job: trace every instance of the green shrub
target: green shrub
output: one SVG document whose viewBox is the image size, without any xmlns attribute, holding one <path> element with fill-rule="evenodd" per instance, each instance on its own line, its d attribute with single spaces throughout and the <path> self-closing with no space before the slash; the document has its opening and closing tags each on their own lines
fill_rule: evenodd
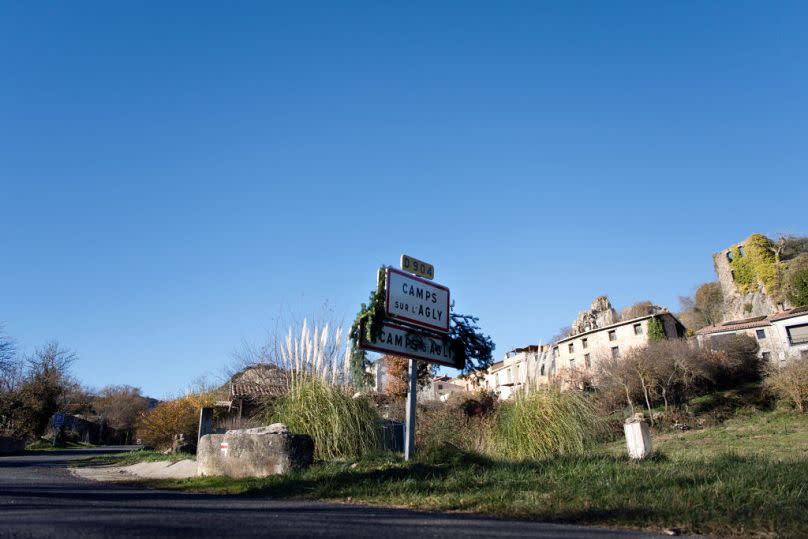
<svg viewBox="0 0 808 539">
<path fill-rule="evenodd" d="M 138 436 L 146 446 L 162 450 L 171 448 L 175 434 L 183 434 L 187 440 L 195 442 L 198 434 L 199 414 L 202 407 L 212 406 L 215 401 L 214 395 L 208 393 L 190 394 L 180 398 L 161 402 L 141 419 L 137 428 Z"/>
<path fill-rule="evenodd" d="M 513 402 L 508 401 L 501 403 L 492 426 L 486 450 L 489 456 L 514 460 L 531 459 L 541 459 L 556 455 L 581 454 L 595 443 L 604 431 L 603 424 L 596 414 L 592 401 L 585 394 L 575 391 L 562 391 L 551 388 L 540 388 L 527 393 L 518 394 Z"/>
<path fill-rule="evenodd" d="M 314 457 L 319 460 L 356 459 L 380 450 L 379 415 L 371 400 L 366 396 L 351 397 L 348 387 L 331 384 L 316 376 L 304 377 L 296 376 L 288 393 L 276 398 L 266 413 L 268 421 L 284 423 L 292 433 L 309 434 L 314 439 Z"/>
<path fill-rule="evenodd" d="M 419 453 L 424 451 L 429 453 L 451 447 L 467 452 L 476 452 L 481 453 L 485 451 L 489 433 L 494 419 L 493 415 L 494 405 L 492 400 L 486 412 L 477 414 L 475 410 L 468 410 L 468 404 L 471 400 L 450 399 L 448 403 L 442 405 L 428 406 L 419 406 L 417 413 L 416 430 L 416 444 Z"/>
</svg>

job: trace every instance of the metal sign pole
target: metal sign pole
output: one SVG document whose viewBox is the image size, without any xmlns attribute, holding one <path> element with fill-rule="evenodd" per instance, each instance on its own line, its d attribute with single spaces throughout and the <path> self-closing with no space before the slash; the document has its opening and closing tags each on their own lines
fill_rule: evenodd
<svg viewBox="0 0 808 539">
<path fill-rule="evenodd" d="M 414 456 L 415 450 L 415 432 L 416 410 L 417 374 L 417 360 L 413 359 L 409 359 L 409 388 L 407 397 L 406 416 L 406 425 L 404 454 L 405 460 L 409 461 Z"/>
</svg>

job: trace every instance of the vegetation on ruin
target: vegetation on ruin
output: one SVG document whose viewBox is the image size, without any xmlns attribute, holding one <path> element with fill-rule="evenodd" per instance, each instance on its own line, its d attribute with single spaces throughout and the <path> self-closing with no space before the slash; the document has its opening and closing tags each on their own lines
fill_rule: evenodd
<svg viewBox="0 0 808 539">
<path fill-rule="evenodd" d="M 776 244 L 762 234 L 753 234 L 743 242 L 743 252 L 739 245 L 732 248 L 732 259 L 729 264 L 733 271 L 734 280 L 740 292 L 745 293 L 754 292 L 757 288 L 759 283 L 763 284 L 765 290 L 768 295 L 776 299 L 780 298 L 782 294 L 781 285 L 781 277 L 782 263 L 778 261 L 776 250 Z"/>
<path fill-rule="evenodd" d="M 666 334 L 663 322 L 659 317 L 656 316 L 648 320 L 648 335 L 651 342 L 657 342 L 666 339 Z"/>
</svg>

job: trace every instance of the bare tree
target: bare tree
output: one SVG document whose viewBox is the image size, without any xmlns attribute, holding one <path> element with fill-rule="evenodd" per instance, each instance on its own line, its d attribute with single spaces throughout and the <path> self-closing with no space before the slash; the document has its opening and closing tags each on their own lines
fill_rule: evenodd
<svg viewBox="0 0 808 539">
<path fill-rule="evenodd" d="M 137 423 L 148 408 L 148 400 L 141 393 L 140 388 L 124 385 L 116 386 L 112 385 L 102 389 L 99 395 L 93 402 L 93 407 L 102 419 L 104 423 L 121 432 L 125 433 L 125 443 L 129 443 Z"/>
<path fill-rule="evenodd" d="M 791 235 L 785 234 L 781 234 L 776 242 L 772 242 L 771 249 L 775 256 L 776 262 L 786 261 L 794 258 L 802 254 L 808 254 L 808 237 Z"/>
<path fill-rule="evenodd" d="M 636 375 L 630 365 L 621 358 L 606 354 L 602 354 L 597 358 L 595 380 L 598 387 L 603 391 L 619 392 L 623 393 L 632 414 L 635 412 L 634 403 L 634 396 L 637 391 Z"/>
<path fill-rule="evenodd" d="M 643 300 L 623 309 L 620 314 L 620 320 L 628 320 L 652 314 L 654 314 L 654 304 L 648 300 Z"/>
<path fill-rule="evenodd" d="M 16 355 L 16 348 L 13 340 L 3 333 L 3 327 L 0 325 L 0 375 L 4 380 L 7 375 L 14 367 L 14 362 Z"/>
<path fill-rule="evenodd" d="M 409 359 L 404 357 L 392 355 L 385 355 L 378 360 L 386 362 L 387 368 L 387 380 L 385 393 L 389 396 L 395 398 L 404 398 L 408 394 L 409 388 Z M 429 383 L 434 371 L 433 367 L 430 363 L 423 361 L 417 361 L 417 384 L 419 388 L 425 387 Z"/>
<path fill-rule="evenodd" d="M 698 287 L 693 297 L 684 296 L 680 298 L 681 310 L 679 317 L 688 328 L 694 331 L 706 326 L 716 325 L 720 323 L 723 317 L 724 299 L 720 284 L 717 282 L 704 283 Z"/>
<path fill-rule="evenodd" d="M 24 435 L 33 436 L 41 434 L 45 431 L 53 413 L 65 408 L 69 387 L 73 383 L 69 375 L 69 368 L 76 359 L 76 354 L 61 347 L 58 342 L 52 341 L 25 358 L 25 373 L 18 391 L 19 407 L 15 412 L 15 425 Z"/>
<path fill-rule="evenodd" d="M 563 326 L 551 337 L 549 342 L 554 343 L 559 341 L 571 335 L 572 333 L 572 328 L 569 326 Z"/>
</svg>

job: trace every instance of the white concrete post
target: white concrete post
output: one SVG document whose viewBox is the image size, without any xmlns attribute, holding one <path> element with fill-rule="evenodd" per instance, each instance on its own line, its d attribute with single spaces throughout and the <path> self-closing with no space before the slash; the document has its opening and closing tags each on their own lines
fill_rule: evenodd
<svg viewBox="0 0 808 539">
<path fill-rule="evenodd" d="M 407 398 L 406 410 L 405 441 L 404 454 L 405 460 L 411 460 L 415 452 L 415 432 L 416 410 L 417 384 L 417 360 L 413 359 L 409 359 L 409 388 Z"/>
<path fill-rule="evenodd" d="M 626 420 L 624 424 L 624 428 L 629 456 L 634 459 L 643 459 L 651 455 L 653 451 L 649 426 L 645 421 L 642 413 L 640 413 Z"/>
</svg>

